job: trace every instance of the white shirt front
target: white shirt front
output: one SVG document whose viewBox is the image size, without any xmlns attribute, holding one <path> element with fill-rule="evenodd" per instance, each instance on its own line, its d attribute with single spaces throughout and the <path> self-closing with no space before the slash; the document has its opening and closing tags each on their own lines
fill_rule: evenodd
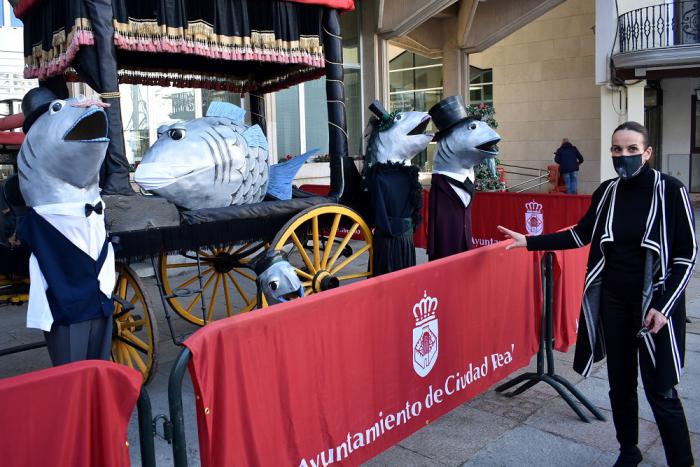
<svg viewBox="0 0 700 467">
<path fill-rule="evenodd" d="M 32 209 L 36 212 L 77 247 L 97 261 L 106 237 L 104 214 L 93 213 L 89 216 L 85 217 L 85 203 L 59 203 L 36 206 Z M 32 254 L 29 261 L 30 285 L 29 299 L 27 315 L 27 327 L 50 331 L 53 319 L 46 294 L 48 286 L 36 257 Z M 107 256 L 98 276 L 100 290 L 107 296 L 111 296 L 116 279 L 114 252 L 111 243 L 107 243 Z M 99 198 L 90 204 L 94 205 L 103 201 Z"/>
<path fill-rule="evenodd" d="M 464 182 L 465 178 L 469 178 L 473 183 L 475 180 L 475 173 L 473 168 L 471 169 L 467 169 L 465 173 L 459 173 L 437 170 L 433 172 L 444 175 L 456 180 Z M 472 197 L 466 190 L 451 184 L 450 185 L 458 196 L 459 196 L 465 208 L 468 207 Z"/>
</svg>

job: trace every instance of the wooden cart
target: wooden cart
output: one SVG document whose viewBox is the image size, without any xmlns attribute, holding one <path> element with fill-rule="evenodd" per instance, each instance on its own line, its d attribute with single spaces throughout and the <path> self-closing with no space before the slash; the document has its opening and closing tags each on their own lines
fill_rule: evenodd
<svg viewBox="0 0 700 467">
<path fill-rule="evenodd" d="M 111 232 L 118 261 L 118 276 L 114 291 L 115 305 L 112 359 L 139 370 L 147 383 L 156 369 L 158 333 L 152 303 L 130 263 L 147 260 L 151 263 L 172 338 L 179 345 L 184 336 L 176 336 L 171 323 L 169 308 L 193 325 L 202 326 L 215 319 L 265 306 L 256 299 L 254 274 L 249 261 L 266 248 L 287 251 L 308 295 L 372 275 L 372 230 L 355 208 L 362 208 L 360 177 L 347 152 L 347 147 L 339 9 L 352 8 L 352 0 L 310 0 L 297 5 L 275 0 L 267 2 L 264 7 L 242 0 L 234 2 L 204 2 L 202 9 L 216 9 L 219 15 L 222 4 L 258 12 L 267 7 L 297 13 L 306 22 L 310 15 L 319 19 L 317 39 L 324 53 L 315 62 L 304 59 L 270 65 L 270 54 L 251 53 L 246 56 L 211 57 L 211 50 L 239 42 L 222 40 L 221 45 L 208 42 L 200 35 L 217 32 L 211 23 L 182 19 L 184 28 L 171 28 L 166 21 L 177 12 L 162 12 L 155 29 L 161 44 L 152 50 L 137 50 L 133 40 L 148 22 L 128 16 L 115 5 L 104 10 L 104 2 L 64 2 L 75 17 L 71 28 L 55 33 L 50 45 L 46 45 L 44 30 L 59 2 L 21 1 L 15 11 L 25 22 L 25 52 L 42 84 L 50 87 L 66 78 L 83 79 L 111 103 L 110 133 L 114 142 L 122 131 L 115 83 L 169 84 L 208 87 L 248 92 L 252 121 L 265 129 L 263 95 L 306 80 L 326 75 L 331 186 L 327 196 L 318 196 L 296 190 L 292 200 L 182 212 L 179 226 Z M 0 276 L 0 305 L 19 304 L 27 300 L 28 279 L 17 271 Z M 123 143 L 118 141 L 108 147 L 107 166 L 113 168 L 111 184 L 124 187 L 129 172 L 122 171 Z M 248 75 L 258 69 L 265 79 L 242 82 L 234 70 L 245 62 Z M 180 47 L 208 44 L 210 49 L 184 56 L 177 47 L 178 37 L 186 40 Z M 11 186 L 4 196 L 13 209 L 22 209 Z M 43 345 L 38 343 L 0 351 L 0 355 Z M 144 2 L 119 2 L 146 13 Z M 174 68 L 191 59 L 196 70 Z M 58 63 L 66 66 L 52 74 L 46 71 Z M 292 44 L 291 53 L 303 53 L 302 46 Z M 158 13 L 160 2 L 146 2 Z M 110 196 L 104 196 L 109 212 Z M 363 264 L 359 270 L 350 265 Z"/>
</svg>

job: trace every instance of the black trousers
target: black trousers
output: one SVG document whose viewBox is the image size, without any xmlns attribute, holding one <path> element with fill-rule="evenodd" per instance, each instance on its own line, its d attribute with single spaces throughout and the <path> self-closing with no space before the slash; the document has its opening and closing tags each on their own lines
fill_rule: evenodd
<svg viewBox="0 0 700 467">
<path fill-rule="evenodd" d="M 607 354 L 607 365 L 610 388 L 609 393 L 617 438 L 622 449 L 634 447 L 638 442 L 638 422 L 637 369 L 639 365 L 646 397 L 652 409 L 662 439 L 667 461 L 670 466 L 690 466 L 694 464 L 687 424 L 682 404 L 675 388 L 660 390 L 656 386 L 653 371 L 653 365 L 642 339 L 635 337 L 642 325 L 641 300 L 630 300 L 603 285 L 601 300 L 601 316 L 604 332 L 604 338 Z"/>
<path fill-rule="evenodd" d="M 52 364 L 56 366 L 77 361 L 92 359 L 110 360 L 113 323 L 112 316 L 107 316 L 67 325 L 61 325 L 53 324 L 50 332 L 45 332 L 44 334 Z"/>
</svg>

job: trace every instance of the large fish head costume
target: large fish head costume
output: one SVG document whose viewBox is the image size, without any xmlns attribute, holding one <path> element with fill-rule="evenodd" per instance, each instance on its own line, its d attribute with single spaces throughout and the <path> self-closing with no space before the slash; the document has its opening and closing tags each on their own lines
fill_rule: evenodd
<svg viewBox="0 0 700 467">
<path fill-rule="evenodd" d="M 238 204 L 256 203 L 262 200 L 267 189 L 268 179 L 268 144 L 259 125 L 247 126 L 243 121 L 244 111 L 233 104 L 215 102 L 210 106 L 206 117 L 162 126 L 158 130 L 158 139 L 146 152 L 135 173 L 135 181 L 144 189 L 165 198 L 180 207 L 187 209 L 215 208 Z"/>
<path fill-rule="evenodd" d="M 372 133 L 369 138 L 367 154 L 370 156 L 368 162 L 371 164 L 376 162 L 381 163 L 402 163 L 409 166 L 411 159 L 426 148 L 433 138 L 433 134 L 425 131 L 431 119 L 427 112 L 410 111 L 388 114 L 384 111 L 385 116 L 382 120 L 374 119 Z"/>
<path fill-rule="evenodd" d="M 497 143 L 501 140 L 500 135 L 484 122 L 474 119 L 466 119 L 449 128 L 444 134 L 440 135 L 434 159 L 433 166 L 434 171 L 442 171 L 466 175 L 473 174 L 473 168 L 484 160 L 488 162 L 490 170 L 495 176 L 495 157 L 499 154 Z"/>
<path fill-rule="evenodd" d="M 31 124 L 18 156 L 18 164 L 21 192 L 28 206 L 37 206 L 47 204 L 75 202 L 91 203 L 99 197 L 99 171 L 105 157 L 109 140 L 107 136 L 107 117 L 103 107 L 106 105 L 98 101 L 71 98 L 66 100 L 54 99 L 48 105 L 48 109 Z"/>
<path fill-rule="evenodd" d="M 288 261 L 283 253 L 276 251 L 264 252 L 262 258 L 256 260 L 254 266 L 257 276 L 256 281 L 258 288 L 264 295 L 269 305 L 286 302 L 293 299 L 304 297 L 304 289 L 298 276 L 294 268 Z"/>
</svg>

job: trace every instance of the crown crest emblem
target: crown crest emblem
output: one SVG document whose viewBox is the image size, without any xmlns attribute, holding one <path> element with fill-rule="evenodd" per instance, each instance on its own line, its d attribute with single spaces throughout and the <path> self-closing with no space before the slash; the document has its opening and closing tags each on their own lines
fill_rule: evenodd
<svg viewBox="0 0 700 467">
<path fill-rule="evenodd" d="M 525 204 L 526 210 L 529 212 L 534 212 L 541 213 L 542 211 L 543 205 L 533 200 Z"/>
<path fill-rule="evenodd" d="M 427 295 L 427 291 L 424 291 L 423 298 L 418 301 L 413 307 L 413 314 L 416 322 L 416 326 L 420 325 L 435 318 L 438 305 L 438 299 Z"/>
</svg>

